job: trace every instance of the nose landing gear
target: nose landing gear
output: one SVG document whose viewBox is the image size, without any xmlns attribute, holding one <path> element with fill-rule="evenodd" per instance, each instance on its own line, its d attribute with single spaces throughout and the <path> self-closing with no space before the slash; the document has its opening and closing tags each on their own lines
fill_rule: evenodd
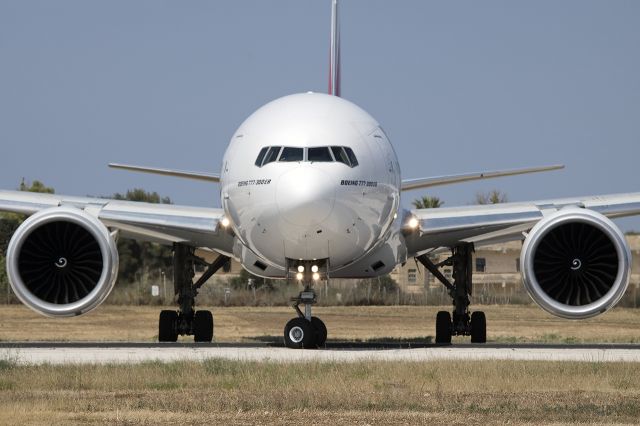
<svg viewBox="0 0 640 426">
<path fill-rule="evenodd" d="M 312 276 L 309 273 L 309 265 L 298 265 L 298 267 L 303 266 L 298 274 L 298 281 L 305 281 L 305 285 L 304 290 L 299 293 L 297 297 L 292 298 L 293 306 L 298 316 L 288 321 L 284 329 L 284 342 L 286 347 L 296 349 L 309 349 L 322 347 L 325 345 L 327 337 L 327 329 L 323 321 L 317 317 L 312 316 L 312 307 L 317 301 L 317 296 L 311 285 L 312 280 L 308 278 L 319 274 L 317 264 Z M 324 273 L 328 281 L 328 271 L 324 271 Z M 300 309 L 300 305 L 304 305 L 304 312 Z M 317 281 L 318 275 L 314 281 Z"/>
<path fill-rule="evenodd" d="M 323 321 L 316 317 L 311 315 L 311 306 L 317 302 L 317 297 L 313 289 L 306 287 L 304 291 L 300 292 L 298 296 L 292 299 L 294 309 L 295 309 L 299 316 L 288 321 L 284 329 L 284 338 L 285 346 L 296 349 L 308 349 L 321 347 L 325 345 L 327 336 L 327 329 Z M 300 304 L 304 304 L 304 314 L 300 309 Z"/>
</svg>

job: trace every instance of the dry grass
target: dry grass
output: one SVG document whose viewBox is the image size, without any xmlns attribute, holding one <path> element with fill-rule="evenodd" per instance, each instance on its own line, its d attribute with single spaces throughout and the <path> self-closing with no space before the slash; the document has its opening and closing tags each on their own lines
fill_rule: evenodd
<svg viewBox="0 0 640 426">
<path fill-rule="evenodd" d="M 137 365 L 117 365 L 17 366 L 9 360 L 0 360 L 0 424 L 270 424 L 464 424 L 526 423 L 537 424 L 588 423 L 592 424 L 637 423 L 640 418 L 640 371 L 637 364 L 606 363 L 488 361 L 464 363 L 443 361 L 424 363 L 407 362 L 307 363 L 251 363 L 210 359 L 204 362 L 148 363 Z M 55 320 L 42 317 L 21 306 L 0 306 L 0 340 L 155 340 L 158 307 L 127 307 L 106 305 L 83 317 Z M 573 322 L 555 318 L 532 306 L 490 306 L 483 307 L 489 319 L 490 340 L 633 342 L 640 341 L 640 310 L 618 309 L 592 320 Z M 423 339 L 432 334 L 436 307 L 391 307 L 322 307 L 315 310 L 326 322 L 333 339 Z M 290 308 L 251 308 L 214 308 L 217 340 L 232 341 L 265 338 L 279 339 L 283 324 L 293 315 Z"/>
<path fill-rule="evenodd" d="M 409 423 L 456 424 L 493 424 L 499 422 L 524 423 L 636 423 L 640 417 L 640 373 L 636 364 L 616 363 L 522 362 L 509 361 L 404 363 L 379 362 L 282 364 L 278 363 L 244 363 L 235 361 L 209 360 L 199 363 L 148 363 L 139 365 L 17 366 L 9 362 L 0 362 L 0 423 L 25 424 L 96 424 L 111 423 L 132 424 L 252 424 L 267 423 L 290 424 L 405 424 Z"/>
<path fill-rule="evenodd" d="M 154 341 L 157 337 L 157 320 L 160 308 L 145 306 L 119 306 L 105 305 L 84 316 L 65 319 L 52 319 L 41 316 L 22 306 L 0 306 L 0 341 L 36 340 L 71 341 Z M 571 321 L 554 317 L 534 306 L 501 306 L 478 307 L 486 312 L 488 320 L 488 337 L 489 341 L 511 342 L 640 342 L 640 309 L 617 308 L 596 318 L 580 321 Z M 437 310 L 447 308 L 412 306 L 377 306 L 373 307 L 318 307 L 313 311 L 327 323 L 330 339 L 365 340 L 390 338 L 425 340 L 434 335 L 435 317 Z M 285 307 L 230 307 L 226 308 L 213 308 L 215 321 L 215 340 L 220 341 L 236 341 L 258 339 L 280 339 L 284 323 L 293 316 L 293 309 Z"/>
</svg>

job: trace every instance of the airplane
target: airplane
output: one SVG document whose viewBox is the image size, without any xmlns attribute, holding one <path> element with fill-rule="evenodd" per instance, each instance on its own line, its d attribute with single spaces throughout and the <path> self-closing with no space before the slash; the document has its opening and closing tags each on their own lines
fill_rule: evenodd
<svg viewBox="0 0 640 426">
<path fill-rule="evenodd" d="M 393 146 L 379 122 L 360 107 L 341 97 L 339 16 L 338 0 L 332 0 L 330 59 L 328 93 L 301 93 L 285 96 L 264 105 L 248 117 L 233 134 L 222 160 L 221 173 L 215 174 L 112 163 L 112 168 L 219 183 L 222 208 L 169 205 L 0 190 L 0 211 L 29 215 L 12 236 L 7 251 L 7 272 L 13 292 L 26 306 L 48 317 L 67 317 L 85 314 L 100 306 L 115 285 L 118 268 L 117 238 L 125 237 L 173 246 L 174 288 L 178 309 L 159 312 L 158 339 L 162 342 L 175 342 L 179 336 L 193 336 L 195 342 L 210 342 L 213 337 L 213 314 L 196 308 L 197 291 L 232 258 L 254 275 L 296 282 L 304 288 L 292 302 L 296 315 L 284 326 L 283 339 L 288 348 L 316 348 L 325 345 L 328 330 L 322 320 L 311 313 L 317 299 L 313 284 L 334 278 L 366 278 L 380 276 L 409 261 L 419 262 L 447 288 L 453 304 L 452 312 L 440 310 L 436 317 L 436 344 L 450 344 L 453 336 L 469 336 L 473 343 L 486 343 L 486 318 L 483 312 L 470 310 L 473 280 L 471 264 L 474 247 L 508 241 L 523 241 L 520 264 L 525 288 L 536 303 L 551 314 L 568 319 L 586 319 L 600 314 L 615 306 L 628 288 L 632 256 L 623 234 L 611 219 L 640 214 L 640 193 L 607 195 L 502 204 L 407 210 L 401 207 L 401 195 L 407 191 L 470 181 L 561 169 L 560 165 L 411 179 L 403 179 Z M 194 269 L 196 264 L 205 265 L 205 273 L 195 280 Z M 203 251 L 218 255 L 210 264 L 203 259 Z M 453 269 L 452 279 L 441 273 L 445 266 Z M 444 261 L 435 260 L 443 253 L 450 254 Z"/>
</svg>

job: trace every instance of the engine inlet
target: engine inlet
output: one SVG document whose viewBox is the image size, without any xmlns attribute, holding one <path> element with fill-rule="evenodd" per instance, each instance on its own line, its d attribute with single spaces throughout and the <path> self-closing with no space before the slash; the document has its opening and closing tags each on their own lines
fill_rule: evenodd
<svg viewBox="0 0 640 426">
<path fill-rule="evenodd" d="M 66 221 L 57 221 L 45 224 L 31 232 L 23 243 L 18 262 L 19 273 L 27 289 L 35 296 L 47 302 L 57 304 L 66 304 L 75 302 L 87 296 L 96 286 L 99 282 L 103 267 L 103 259 L 99 244 L 93 236 L 84 228 L 77 224 Z"/>
<path fill-rule="evenodd" d="M 541 241 L 535 254 L 534 261 L 534 267 L 535 275 L 541 288 L 553 299 L 567 305 L 578 306 L 589 304 L 600 299 L 612 289 L 618 274 L 618 266 L 619 260 L 615 246 L 603 231 L 593 226 L 578 222 L 565 224 L 552 229 Z"/>
</svg>

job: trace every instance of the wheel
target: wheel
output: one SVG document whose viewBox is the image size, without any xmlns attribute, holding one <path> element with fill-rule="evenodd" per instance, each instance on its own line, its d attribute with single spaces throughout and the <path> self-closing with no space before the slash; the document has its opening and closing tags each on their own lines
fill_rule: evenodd
<svg viewBox="0 0 640 426">
<path fill-rule="evenodd" d="M 310 322 L 303 318 L 298 317 L 291 320 L 286 324 L 284 331 L 284 342 L 287 347 L 296 349 L 305 348 L 312 348 L 316 341 L 316 332 Z"/>
<path fill-rule="evenodd" d="M 213 330 L 214 326 L 212 312 L 205 310 L 200 311 L 196 311 L 194 317 L 193 322 L 194 342 L 211 342 L 213 337 Z"/>
<path fill-rule="evenodd" d="M 452 325 L 451 316 L 449 312 L 445 311 L 438 311 L 436 319 L 436 334 L 435 343 L 444 343 L 449 344 L 451 343 L 452 329 Z"/>
<path fill-rule="evenodd" d="M 317 317 L 311 317 L 311 324 L 316 331 L 316 337 L 315 342 L 318 347 L 321 347 L 325 345 L 327 337 L 327 330 L 326 326 L 322 320 Z"/>
<path fill-rule="evenodd" d="M 471 343 L 486 343 L 486 317 L 484 312 L 478 311 L 472 313 L 470 323 L 471 321 Z"/>
<path fill-rule="evenodd" d="M 176 311 L 166 310 L 161 310 L 159 318 L 159 325 L 158 340 L 161 342 L 176 342 L 178 337 L 177 328 L 177 323 L 178 315 Z"/>
</svg>

